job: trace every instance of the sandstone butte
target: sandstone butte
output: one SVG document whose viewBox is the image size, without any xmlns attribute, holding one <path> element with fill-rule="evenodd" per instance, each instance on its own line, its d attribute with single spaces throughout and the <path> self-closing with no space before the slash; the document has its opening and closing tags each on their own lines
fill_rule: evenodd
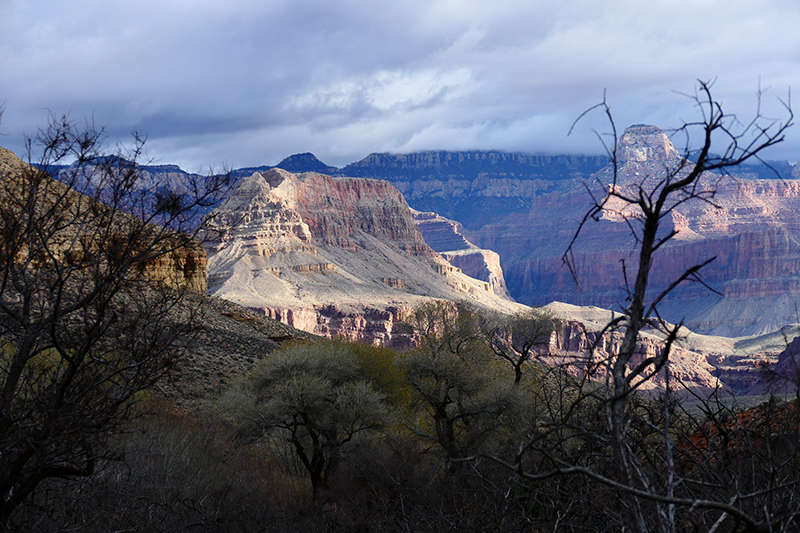
<svg viewBox="0 0 800 533">
<path fill-rule="evenodd" d="M 210 226 L 221 231 L 222 236 L 207 242 L 210 293 L 253 309 L 302 330 L 325 336 L 339 336 L 392 346 L 404 342 L 394 329 L 401 314 L 428 299 L 467 300 L 479 305 L 510 314 L 526 308 L 496 294 L 491 284 L 469 277 L 446 261 L 426 244 L 402 195 L 389 182 L 357 178 L 336 178 L 316 173 L 292 174 L 279 168 L 246 177 L 226 200 L 209 217 Z"/>
</svg>

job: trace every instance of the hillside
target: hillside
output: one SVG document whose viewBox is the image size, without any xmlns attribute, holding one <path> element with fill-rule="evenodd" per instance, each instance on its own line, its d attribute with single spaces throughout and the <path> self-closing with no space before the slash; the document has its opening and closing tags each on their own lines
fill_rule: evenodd
<svg viewBox="0 0 800 533">
<path fill-rule="evenodd" d="M 220 390 L 230 377 L 250 369 L 252 364 L 287 341 L 308 338 L 312 336 L 230 302 L 202 294 L 207 290 L 206 252 L 198 241 L 186 235 L 180 236 L 177 248 L 168 231 L 163 238 L 163 248 L 154 248 L 155 259 L 140 258 L 145 279 L 186 289 L 169 300 L 173 304 L 164 313 L 164 320 L 175 323 L 179 330 L 187 319 L 191 319 L 194 330 L 187 337 L 189 344 L 182 346 L 182 356 L 175 359 L 166 378 L 156 386 L 159 391 L 178 405 L 193 407 Z M 62 217 L 55 231 L 38 219 L 37 224 L 51 233 L 45 245 L 51 261 L 60 265 L 64 280 L 81 279 L 84 273 L 76 259 L 85 253 L 88 258 L 83 265 L 90 275 L 101 275 L 106 272 L 91 260 L 111 241 L 124 236 L 124 231 L 136 226 L 137 220 L 128 214 L 117 212 L 69 188 L 63 183 L 44 176 L 38 190 L 37 201 L 44 207 L 56 202 Z M 21 197 L 30 198 L 32 186 L 21 177 L 31 168 L 10 151 L 0 147 L 0 199 L 2 203 L 2 226 L 7 229 L 17 220 Z M 45 294 L 60 288 L 59 298 L 64 308 L 83 292 L 91 292 L 92 282 L 79 283 L 75 296 L 71 294 L 76 287 L 66 281 L 59 282 L 49 279 L 41 286 Z M 17 284 L 4 286 L 3 295 L 4 311 L 2 323 L 4 332 L 9 333 L 8 320 L 14 309 L 8 305 L 17 300 L 15 291 L 20 284 L 19 271 L 10 271 L 3 262 L 4 270 Z M 177 167 L 167 165 L 142 171 L 145 183 L 151 183 L 153 179 L 178 176 L 181 172 Z M 108 233 L 92 224 L 93 218 L 79 216 L 86 205 L 90 212 L 106 215 L 98 219 L 111 226 Z M 146 231 L 152 226 L 138 220 L 138 225 L 145 229 L 135 234 L 141 238 L 161 239 L 154 231 Z M 136 300 L 131 289 L 124 305 L 133 307 Z M 15 250 L 13 243 L 3 242 L 4 253 Z M 67 323 L 55 322 L 59 327 L 68 328 L 75 322 L 74 318 Z M 127 309 L 130 315 L 148 312 L 141 309 Z M 26 255 L 25 249 L 16 251 L 18 258 Z M 74 211 L 71 218 L 62 216 L 70 210 Z M 74 224 L 63 224 L 64 219 Z"/>
</svg>

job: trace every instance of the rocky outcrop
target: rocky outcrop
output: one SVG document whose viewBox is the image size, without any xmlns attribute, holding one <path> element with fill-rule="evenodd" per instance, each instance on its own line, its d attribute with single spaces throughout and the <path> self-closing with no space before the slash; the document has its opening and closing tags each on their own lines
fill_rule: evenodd
<svg viewBox="0 0 800 533">
<path fill-rule="evenodd" d="M 430 298 L 473 300 L 476 304 L 510 312 L 524 308 L 497 296 L 488 283 L 468 277 L 445 261 L 426 244 L 402 195 L 386 181 L 357 178 L 334 178 L 316 173 L 291 174 L 278 168 L 249 176 L 209 217 L 209 222 L 220 234 L 206 244 L 209 254 L 209 292 L 261 312 L 300 329 L 323 336 L 337 336 L 393 346 L 395 325 L 402 309 L 411 308 Z"/>
<path fill-rule="evenodd" d="M 664 132 L 655 126 L 639 124 L 628 127 L 619 140 L 617 151 L 617 160 L 622 163 L 631 162 L 641 162 L 668 161 L 678 159 L 680 155 Z"/>
<path fill-rule="evenodd" d="M 702 335 L 683 328 L 670 354 L 670 373 L 673 390 L 685 397 L 689 391 L 704 397 L 717 389 L 720 395 L 758 395 L 785 392 L 791 388 L 791 378 L 798 374 L 792 372 L 800 340 L 796 340 L 787 346 L 787 339 L 800 335 L 800 325 L 784 326 L 780 332 L 735 338 Z M 549 343 L 536 347 L 536 359 L 550 365 L 569 369 L 573 374 L 585 374 L 591 353 L 594 364 L 599 363 L 618 352 L 623 333 L 619 331 L 599 336 L 603 328 L 615 315 L 611 311 L 595 307 L 580 307 L 555 301 L 544 307 L 560 319 L 560 328 L 551 335 Z M 664 334 L 652 328 L 643 330 L 637 345 L 637 353 L 631 361 L 632 367 L 648 358 L 661 355 L 664 344 Z M 664 391 L 665 376 L 663 372 L 642 384 L 642 390 L 657 394 Z M 603 379 L 606 370 L 600 364 L 591 376 L 596 379 Z"/>
<path fill-rule="evenodd" d="M 144 272 L 147 277 L 155 281 L 165 283 L 171 286 L 185 288 L 200 293 L 205 293 L 208 287 L 207 280 L 207 254 L 199 241 L 194 240 L 190 246 L 180 246 L 144 264 Z"/>
<path fill-rule="evenodd" d="M 154 258 L 141 265 L 140 273 L 154 281 L 199 292 L 205 292 L 207 288 L 206 266 L 208 257 L 200 242 L 182 234 L 165 232 L 160 228 L 147 224 L 125 213 L 111 211 L 108 207 L 93 199 L 86 198 L 58 181 L 47 178 L 47 184 L 38 187 L 43 195 L 39 200 L 44 206 L 53 197 L 57 209 L 62 210 L 66 216 L 75 216 L 76 225 L 66 225 L 48 239 L 48 254 L 57 261 L 66 264 L 73 264 L 86 258 L 95 261 L 99 246 L 108 246 L 116 237 L 129 247 L 137 243 L 125 243 L 130 237 L 128 232 L 133 231 L 140 236 L 156 235 L 159 242 L 152 250 Z M 21 177 L 23 172 L 31 172 L 30 167 L 10 151 L 0 147 L 0 175 L 4 181 L 0 196 L 20 193 L 19 187 L 25 187 Z M 79 206 L 92 205 L 93 212 L 104 214 L 98 218 L 104 223 L 113 222 L 112 230 L 105 234 L 107 228 L 92 227 L 92 217 L 68 211 Z M 0 198 L 7 208 L 15 204 L 7 198 Z M 164 172 L 174 172 L 173 166 L 164 166 Z M 104 213 L 114 213 L 112 217 Z M 102 233 L 103 243 L 99 242 Z"/>
<path fill-rule="evenodd" d="M 500 257 L 497 253 L 490 250 L 481 249 L 476 247 L 462 250 L 455 250 L 440 252 L 443 258 L 469 276 L 487 282 L 495 294 L 511 299 L 506 286 L 500 261 Z"/>
<path fill-rule="evenodd" d="M 591 379 L 600 380 L 605 377 L 606 367 L 599 363 L 618 353 L 624 334 L 618 331 L 600 336 L 600 331 L 588 329 L 584 323 L 573 320 L 566 319 L 561 321 L 559 329 L 552 334 L 549 344 L 537 348 L 537 358 L 551 366 L 566 368 L 573 373 L 585 376 L 591 367 Z M 682 387 L 675 386 L 680 382 L 684 388 L 705 396 L 719 384 L 727 393 L 740 392 L 721 383 L 715 367 L 709 363 L 707 355 L 680 346 L 673 348 L 670 354 L 670 365 L 671 383 L 677 390 Z M 634 368 L 647 359 L 661 356 L 664 348 L 663 337 L 653 331 L 642 335 L 637 345 L 635 354 L 630 363 L 630 368 Z M 664 372 L 659 374 L 643 382 L 639 388 L 643 391 L 659 392 L 664 390 L 666 378 Z"/>
<path fill-rule="evenodd" d="M 462 270 L 467 276 L 488 282 L 494 293 L 510 299 L 506 286 L 499 255 L 494 251 L 478 248 L 467 239 L 463 226 L 458 222 L 442 217 L 435 213 L 412 210 L 415 223 L 420 230 L 426 242 L 430 246 L 452 265 Z"/>
</svg>

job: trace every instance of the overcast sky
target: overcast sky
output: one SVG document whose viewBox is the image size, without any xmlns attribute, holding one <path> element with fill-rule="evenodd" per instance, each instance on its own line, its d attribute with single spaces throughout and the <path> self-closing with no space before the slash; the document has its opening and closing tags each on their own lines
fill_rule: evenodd
<svg viewBox="0 0 800 533">
<path fill-rule="evenodd" d="M 698 118 L 691 100 L 680 93 L 694 93 L 697 79 L 715 80 L 714 93 L 727 110 L 744 119 L 755 113 L 759 84 L 765 91 L 764 113 L 782 119 L 778 100 L 800 86 L 800 3 L 796 0 L 301 0 L 69 0 L 0 0 L 0 102 L 5 102 L 0 144 L 21 154 L 23 134 L 33 135 L 50 113 L 69 113 L 74 120 L 89 118 L 106 128 L 111 140 L 126 140 L 133 127 L 148 135 L 147 154 L 160 163 L 177 163 L 190 172 L 210 167 L 272 165 L 293 153 L 312 152 L 326 163 L 340 167 L 374 152 L 407 152 L 434 149 L 492 149 L 538 153 L 599 153 L 602 149 L 591 131 L 600 116 L 579 124 L 575 134 L 566 136 L 571 124 L 583 110 L 602 99 L 604 89 L 619 127 L 643 122 L 667 128 Z M 769 158 L 800 160 L 800 126 Z"/>
</svg>

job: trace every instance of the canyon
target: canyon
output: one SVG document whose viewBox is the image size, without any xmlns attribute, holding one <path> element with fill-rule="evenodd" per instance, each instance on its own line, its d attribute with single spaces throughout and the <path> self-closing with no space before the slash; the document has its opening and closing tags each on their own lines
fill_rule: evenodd
<svg viewBox="0 0 800 533">
<path fill-rule="evenodd" d="M 206 249 L 185 250 L 150 266 L 153 279 L 169 279 L 248 308 L 263 316 L 317 335 L 344 338 L 404 349 L 412 341 L 397 328 L 406 310 L 431 299 L 468 300 L 482 308 L 513 315 L 531 304 L 544 306 L 560 319 L 561 328 L 536 350 L 538 359 L 553 365 L 567 358 L 580 361 L 595 344 L 598 358 L 613 353 L 619 337 L 597 338 L 606 320 L 626 302 L 621 259 L 629 271 L 636 265 L 636 243 L 629 230 L 626 206 L 614 206 L 583 228 L 572 257 L 576 278 L 564 266 L 563 255 L 590 203 L 590 193 L 603 194 L 614 180 L 603 156 L 538 157 L 494 152 L 427 152 L 405 155 L 375 154 L 342 170 L 327 166 L 308 153 L 292 156 L 277 166 L 239 170 L 240 184 L 209 216 L 210 232 L 201 236 Z M 800 181 L 791 176 L 795 168 L 776 165 L 784 177 L 769 176 L 762 168 L 744 169 L 734 177 L 705 176 L 702 184 L 715 190 L 714 204 L 689 202 L 674 209 L 661 225 L 665 231 L 678 231 L 672 242 L 660 250 L 650 281 L 654 291 L 664 287 L 685 269 L 714 256 L 703 272 L 703 279 L 716 293 L 698 283 L 682 285 L 660 308 L 663 317 L 673 322 L 684 320 L 686 335 L 673 354 L 673 374 L 692 390 L 708 392 L 717 387 L 746 394 L 764 393 L 769 372 L 786 377 L 796 357 L 784 353 L 791 339 L 800 334 L 796 327 L 800 292 L 799 198 Z M 668 137 L 653 126 L 634 126 L 622 136 L 616 187 L 635 186 L 641 179 L 681 160 Z M 657 331 L 648 331 L 639 342 L 640 358 L 660 353 L 661 339 Z M 152 182 L 182 173 L 176 166 L 145 167 Z M 644 387 L 656 391 L 665 385 L 658 376 Z"/>
<path fill-rule="evenodd" d="M 580 223 L 592 205 L 592 194 L 602 199 L 613 178 L 606 156 L 537 156 L 491 152 L 423 152 L 412 154 L 374 154 L 335 171 L 309 154 L 293 155 L 277 165 L 299 169 L 308 164 L 327 169 L 334 175 L 352 175 L 387 180 L 399 189 L 413 209 L 447 219 L 457 235 L 454 241 L 433 246 L 469 274 L 488 280 L 489 256 L 479 261 L 474 250 L 487 250 L 499 255 L 501 273 L 508 293 L 517 302 L 540 306 L 555 301 L 617 309 L 624 307 L 626 298 L 624 265 L 629 273 L 636 264 L 636 243 L 627 226 L 626 213 L 608 211 L 597 221 L 590 221 L 583 228 L 570 256 L 576 276 L 565 266 L 564 255 Z M 800 167 L 780 161 L 730 169 L 731 175 L 704 177 L 704 186 L 715 191 L 713 202 L 693 202 L 676 207 L 662 223 L 663 230 L 678 230 L 677 236 L 657 253 L 651 279 L 652 293 L 664 288 L 689 267 L 714 258 L 701 272 L 702 283 L 685 283 L 660 306 L 661 315 L 673 322 L 684 321 L 689 328 L 700 333 L 735 337 L 768 333 L 800 320 Z M 662 172 L 664 164 L 678 165 L 682 158 L 667 135 L 655 126 L 638 125 L 627 129 L 620 139 L 617 180 L 621 186 L 630 186 L 644 177 Z M 444 227 L 426 222 L 432 229 L 425 236 L 435 242 Z"/>
<path fill-rule="evenodd" d="M 357 178 L 337 178 L 313 172 L 295 174 L 277 168 L 245 177 L 234 192 L 209 217 L 210 226 L 221 236 L 207 241 L 210 293 L 302 330 L 326 337 L 339 337 L 404 349 L 412 342 L 398 325 L 406 311 L 429 299 L 466 300 L 484 309 L 510 314 L 527 308 L 507 300 L 496 252 L 475 246 L 465 235 L 469 232 L 459 223 L 430 212 L 411 210 L 398 190 L 386 181 Z M 717 389 L 744 394 L 760 394 L 768 390 L 770 373 L 776 368 L 788 339 L 800 333 L 795 326 L 770 334 L 730 337 L 700 335 L 685 327 L 671 358 L 672 375 L 686 391 L 705 395 Z M 599 307 L 553 302 L 544 307 L 559 319 L 559 328 L 536 351 L 536 359 L 554 366 L 569 361 L 578 369 L 594 345 L 597 360 L 613 354 L 621 341 L 621 333 L 599 334 L 614 312 Z M 637 348 L 638 361 L 661 353 L 664 335 L 655 330 L 644 331 Z M 588 233 L 585 252 L 608 252 L 609 233 Z M 664 389 L 664 377 L 660 374 L 641 387 L 654 393 Z M 592 290 L 607 290 L 610 282 L 599 277 L 586 285 Z M 458 256 L 472 264 L 462 270 L 456 267 Z M 480 281 L 465 275 L 466 270 L 486 277 Z M 685 224 L 678 216 L 667 227 Z M 698 240 L 690 233 L 690 243 Z"/>
</svg>

